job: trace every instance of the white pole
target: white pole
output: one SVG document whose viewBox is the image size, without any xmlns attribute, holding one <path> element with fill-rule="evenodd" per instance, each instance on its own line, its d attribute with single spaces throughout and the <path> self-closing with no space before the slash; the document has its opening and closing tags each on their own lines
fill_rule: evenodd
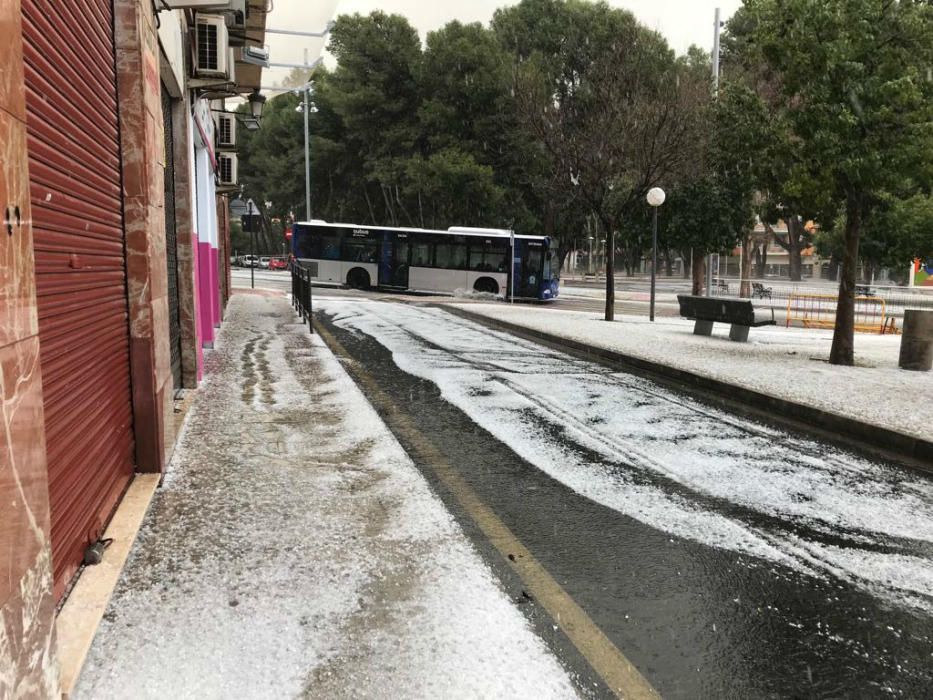
<svg viewBox="0 0 933 700">
<path fill-rule="evenodd" d="M 304 139 L 305 151 L 305 175 L 306 213 L 306 221 L 311 222 L 310 179 L 310 157 L 309 124 L 309 98 L 308 100 L 309 87 L 306 85 L 303 92 Z"/>
<path fill-rule="evenodd" d="M 510 303 L 514 304 L 515 273 L 514 271 L 515 263 L 515 249 L 514 230 L 510 230 L 510 264 L 509 268 L 510 274 Z"/>
<path fill-rule="evenodd" d="M 721 19 L 721 12 L 719 7 L 715 8 L 714 31 L 714 40 L 712 58 L 713 87 L 714 95 L 718 96 L 719 86 L 720 60 L 720 41 Z"/>
<path fill-rule="evenodd" d="M 908 279 L 908 287 L 912 289 L 915 285 L 915 278 L 916 274 L 915 269 L 915 263 L 912 261 L 910 264 Z"/>
</svg>

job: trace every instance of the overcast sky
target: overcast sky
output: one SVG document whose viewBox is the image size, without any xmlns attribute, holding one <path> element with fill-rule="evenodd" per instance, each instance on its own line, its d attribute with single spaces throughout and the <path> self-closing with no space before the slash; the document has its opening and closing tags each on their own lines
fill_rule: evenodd
<svg viewBox="0 0 933 700">
<path fill-rule="evenodd" d="M 320 31 L 334 15 L 357 12 L 367 14 L 375 9 L 405 15 L 423 38 L 430 31 L 441 27 L 451 20 L 488 24 L 496 8 L 518 3 L 507 0 L 362 0 L 274 0 L 274 8 L 267 21 L 267 27 L 303 31 Z M 643 24 L 662 33 L 677 52 L 682 54 L 693 43 L 708 50 L 712 49 L 714 11 L 717 6 L 721 8 L 723 19 L 727 19 L 741 4 L 741 0 L 608 0 L 608 4 L 630 10 Z M 267 34 L 272 62 L 289 63 L 303 63 L 306 49 L 311 61 L 321 53 L 327 41 L 281 35 Z M 277 84 L 289 70 L 281 68 L 271 68 L 265 74 L 263 82 L 267 85 Z"/>
</svg>

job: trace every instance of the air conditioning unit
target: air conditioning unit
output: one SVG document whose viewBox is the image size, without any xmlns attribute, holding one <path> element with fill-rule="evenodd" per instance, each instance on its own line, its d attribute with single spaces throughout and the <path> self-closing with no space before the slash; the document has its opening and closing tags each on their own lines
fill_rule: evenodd
<svg viewBox="0 0 933 700">
<path fill-rule="evenodd" d="M 245 4 L 245 0 L 163 0 L 164 5 L 172 9 L 188 9 L 218 11 L 229 11 L 236 5 L 241 5 Z"/>
<path fill-rule="evenodd" d="M 265 68 L 270 68 L 270 55 L 269 50 L 264 47 L 246 46 L 240 49 L 240 61 L 247 64 L 256 65 Z"/>
<path fill-rule="evenodd" d="M 248 16 L 248 9 L 247 0 L 233 0 L 229 9 L 225 14 L 230 40 L 231 46 L 244 46 L 246 43 L 246 28 Z"/>
<path fill-rule="evenodd" d="M 238 183 L 238 159 L 236 154 L 230 153 L 217 153 L 217 182 L 218 186 L 236 186 Z"/>
<path fill-rule="evenodd" d="M 236 147 L 236 119 L 234 115 L 221 113 L 217 115 L 216 132 L 217 145 L 219 149 L 231 149 Z"/>
<path fill-rule="evenodd" d="M 196 76 L 204 78 L 229 78 L 232 65 L 227 28 L 224 17 L 220 15 L 211 15 L 197 14 L 196 21 L 197 63 L 195 69 Z"/>
</svg>

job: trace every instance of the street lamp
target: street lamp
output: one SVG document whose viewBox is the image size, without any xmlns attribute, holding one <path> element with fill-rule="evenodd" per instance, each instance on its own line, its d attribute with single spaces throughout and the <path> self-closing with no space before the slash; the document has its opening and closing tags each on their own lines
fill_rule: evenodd
<svg viewBox="0 0 933 700">
<path fill-rule="evenodd" d="M 657 234 L 658 208 L 664 203 L 666 196 L 664 191 L 658 187 L 653 187 L 647 194 L 646 198 L 648 203 L 653 209 L 652 263 L 650 294 L 650 321 L 654 323 L 655 315 L 656 279 L 657 257 Z"/>
<path fill-rule="evenodd" d="M 248 211 L 247 221 L 249 222 L 251 249 L 251 262 L 250 266 L 251 280 L 251 289 L 255 289 L 255 284 L 254 275 L 256 263 L 255 236 L 255 228 L 253 214 L 253 202 L 250 198 L 247 203 Z"/>
<path fill-rule="evenodd" d="M 267 98 L 259 92 L 259 88 L 255 88 L 247 97 L 252 117 L 257 122 L 261 119 L 264 106 Z"/>
<path fill-rule="evenodd" d="M 310 176 L 310 148 L 309 125 L 309 114 L 314 113 L 318 111 L 314 103 L 309 101 L 309 94 L 314 85 L 312 80 L 300 88 L 293 91 L 294 95 L 300 90 L 303 95 L 303 102 L 296 107 L 296 111 L 303 113 L 304 119 L 305 166 L 306 221 L 311 221 L 311 210 L 310 189 L 311 185 Z"/>
</svg>

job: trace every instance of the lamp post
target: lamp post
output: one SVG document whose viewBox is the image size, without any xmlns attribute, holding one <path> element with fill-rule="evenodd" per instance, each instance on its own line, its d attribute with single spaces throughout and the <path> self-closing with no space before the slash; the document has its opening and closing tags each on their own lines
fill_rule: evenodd
<svg viewBox="0 0 933 700">
<path fill-rule="evenodd" d="M 310 185 L 310 158 L 309 135 L 309 104 L 308 95 L 311 84 L 306 84 L 303 93 L 304 140 L 305 152 L 305 183 L 306 205 L 306 220 L 310 222 L 311 218 Z"/>
<path fill-rule="evenodd" d="M 658 209 L 663 203 L 666 197 L 665 193 L 660 187 L 653 187 L 647 194 L 646 198 L 648 203 L 653 209 L 652 261 L 650 292 L 650 321 L 654 323 L 655 315 L 656 279 L 657 257 L 657 247 Z"/>
<path fill-rule="evenodd" d="M 254 279 L 254 275 L 256 263 L 255 246 L 255 229 L 253 215 L 253 204 L 252 199 L 248 199 L 248 216 L 247 221 L 249 222 L 251 249 L 251 261 L 250 265 L 251 279 L 251 289 L 255 289 Z"/>
</svg>

